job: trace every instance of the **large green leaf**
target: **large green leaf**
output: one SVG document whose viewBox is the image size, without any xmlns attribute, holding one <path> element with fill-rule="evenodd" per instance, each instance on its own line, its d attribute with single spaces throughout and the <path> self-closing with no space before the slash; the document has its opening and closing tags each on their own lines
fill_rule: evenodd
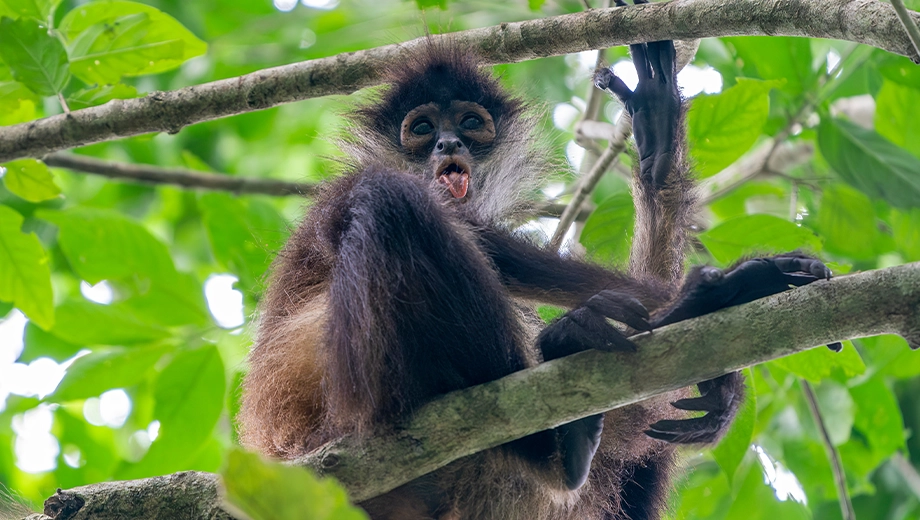
<svg viewBox="0 0 920 520">
<path fill-rule="evenodd" d="M 85 347 L 83 345 L 75 344 L 60 338 L 42 329 L 30 321 L 25 328 L 23 340 L 24 348 L 18 359 L 19 363 L 28 363 L 41 357 L 48 357 L 58 362 L 62 362 L 72 357 Z"/>
<path fill-rule="evenodd" d="M 58 241 L 71 266 L 81 278 L 92 284 L 108 279 L 128 279 L 139 276 L 149 279 L 173 278 L 175 271 L 171 258 L 165 245 L 154 237 L 147 229 L 117 211 L 78 207 L 62 211 L 43 210 L 36 213 L 39 218 L 52 222 L 59 227 Z"/>
<path fill-rule="evenodd" d="M 331 478 L 320 479 L 308 470 L 261 459 L 258 455 L 235 449 L 228 454 L 227 462 L 221 473 L 226 502 L 236 517 L 254 520 L 360 520 L 368 518 L 364 512 L 350 504 L 348 497 L 342 487 Z"/>
<path fill-rule="evenodd" d="M 908 150 L 916 156 L 920 158 L 920 86 L 912 88 L 890 81 L 885 81 L 876 98 L 875 127 L 879 134 L 896 144 Z"/>
<path fill-rule="evenodd" d="M 821 236 L 825 239 L 824 246 L 827 251 L 856 260 L 866 260 L 893 249 L 894 244 L 890 236 L 882 234 L 879 229 L 872 202 L 862 193 L 842 183 L 837 183 L 824 188 L 816 221 Z"/>
<path fill-rule="evenodd" d="M 51 16 L 62 0 L 0 0 L 0 16 L 5 12 L 10 13 L 17 17 L 22 17 L 29 18 L 43 23 L 47 23 L 51 20 Z"/>
<path fill-rule="evenodd" d="M 732 46 L 743 63 L 746 73 L 752 66 L 760 78 L 767 79 L 785 80 L 780 89 L 795 98 L 814 86 L 816 75 L 812 67 L 812 57 L 810 44 L 808 38 L 780 37 L 732 37 L 722 39 Z"/>
<path fill-rule="evenodd" d="M 776 80 L 767 82 L 749 79 L 739 78 L 738 84 L 718 94 L 697 96 L 693 101 L 688 116 L 688 135 L 691 155 L 696 164 L 701 177 L 707 177 L 717 173 L 740 157 L 754 144 L 761 132 L 769 114 L 769 90 L 782 84 Z"/>
<path fill-rule="evenodd" d="M 850 392 L 856 404 L 855 428 L 867 439 L 870 449 L 881 459 L 889 456 L 905 445 L 904 424 L 897 398 L 881 376 L 876 376 L 863 383 L 851 388 Z"/>
<path fill-rule="evenodd" d="M 125 479 L 164 474 L 186 469 L 188 464 L 208 440 L 224 408 L 225 381 L 224 366 L 217 348 L 212 345 L 179 353 L 159 376 L 156 383 L 154 417 L 160 421 L 160 434 L 142 460 L 135 465 L 127 466 L 118 473 L 118 478 Z"/>
<path fill-rule="evenodd" d="M 77 7 L 68 13 L 61 22 L 60 29 L 70 42 L 71 71 L 78 77 L 88 83 L 115 83 L 123 76 L 159 73 L 176 67 L 188 59 L 205 53 L 207 46 L 178 21 L 153 7 L 133 2 L 115 0 L 94 2 Z"/>
<path fill-rule="evenodd" d="M 579 241 L 595 259 L 611 264 L 623 266 L 627 264 L 634 227 L 634 207 L 631 195 L 627 193 L 620 193 L 611 196 L 604 200 L 591 214 L 586 221 L 581 233 Z"/>
<path fill-rule="evenodd" d="M 886 200 L 895 207 L 907 208 L 920 206 L 920 159 L 892 143 L 874 131 L 865 129 L 845 120 L 825 117 L 821 122 L 818 133 L 818 141 L 821 153 L 839 176 L 847 182 L 869 196 Z"/>
<path fill-rule="evenodd" d="M 27 100 L 34 103 L 38 101 L 38 97 L 23 84 L 13 79 L 12 73 L 8 66 L 0 61 L 0 115 L 8 115 L 17 111 L 20 107 L 21 102 Z M 1 121 L 0 124 L 5 124 Z"/>
<path fill-rule="evenodd" d="M 79 358 L 68 367 L 64 378 L 56 390 L 48 399 L 55 403 L 97 396 L 110 389 L 131 387 L 146 379 L 156 363 L 170 348 L 162 345 L 154 345 L 137 348 L 117 348 L 101 349 Z"/>
<path fill-rule="evenodd" d="M 0 56 L 12 72 L 13 78 L 22 83 L 38 94 L 45 96 L 55 95 L 61 92 L 70 80 L 70 73 L 68 69 L 68 56 L 63 44 L 36 21 L 25 18 L 14 20 L 4 17 L 0 22 Z"/>
<path fill-rule="evenodd" d="M 169 333 L 164 327 L 140 319 L 121 304 L 103 305 L 83 300 L 69 300 L 56 307 L 56 322 L 49 332 L 65 341 L 86 346 L 99 345 L 122 345 L 144 343 L 168 337 Z"/>
<path fill-rule="evenodd" d="M 48 168 L 43 162 L 33 159 L 21 159 L 0 165 L 0 169 L 6 169 L 3 179 L 4 185 L 13 193 L 30 202 L 40 202 L 58 197 L 61 192 L 60 188 L 55 184 L 53 176 Z"/>
<path fill-rule="evenodd" d="M 243 287 L 248 289 L 257 285 L 270 264 L 273 257 L 282 244 L 287 235 L 287 225 L 277 212 L 270 206 L 258 200 L 237 198 L 221 193 L 209 193 L 199 197 L 199 202 L 214 257 L 227 269 L 238 276 Z"/>
<path fill-rule="evenodd" d="M 758 214 L 744 216 L 729 220 L 701 234 L 699 238 L 710 252 L 719 262 L 726 264 L 749 254 L 782 253 L 799 249 L 816 250 L 820 248 L 820 241 L 812 232 L 793 223 L 774 216 Z"/>
<path fill-rule="evenodd" d="M 745 379 L 748 383 L 744 402 L 739 410 L 735 419 L 726 435 L 713 450 L 712 454 L 718 464 L 731 482 L 737 469 L 748 451 L 752 440 L 757 417 L 756 395 L 750 385 L 751 378 L 749 369 L 744 369 Z"/>
<path fill-rule="evenodd" d="M 889 215 L 888 220 L 891 226 L 895 244 L 897 248 L 901 253 L 906 261 L 916 261 L 920 260 L 920 208 L 913 208 L 909 210 L 900 210 L 892 209 Z"/>
<path fill-rule="evenodd" d="M 0 300 L 12 302 L 35 323 L 46 329 L 54 325 L 54 313 L 50 272 L 47 257 L 37 237 L 33 234 L 25 234 L 20 231 L 24 218 L 16 212 L 8 207 L 0 205 Z"/>
<path fill-rule="evenodd" d="M 825 347 L 821 346 L 793 354 L 770 362 L 768 366 L 777 366 L 811 382 L 817 383 L 831 376 L 835 369 L 839 369 L 847 377 L 851 377 L 865 373 L 866 367 L 859 354 L 849 341 L 845 341 L 843 351 L 836 353 Z"/>
</svg>

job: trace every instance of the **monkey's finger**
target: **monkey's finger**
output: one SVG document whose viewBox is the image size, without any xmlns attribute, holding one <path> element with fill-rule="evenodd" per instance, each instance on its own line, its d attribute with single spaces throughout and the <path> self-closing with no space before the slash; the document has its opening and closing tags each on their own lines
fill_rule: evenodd
<svg viewBox="0 0 920 520">
<path fill-rule="evenodd" d="M 838 352 L 842 351 L 843 347 L 842 343 L 840 342 L 835 342 L 828 344 L 827 347 L 828 348 L 834 352 Z"/>
<path fill-rule="evenodd" d="M 586 302 L 585 306 L 608 318 L 621 322 L 639 331 L 649 331 L 653 329 L 648 321 L 650 316 L 646 308 L 636 299 L 628 295 L 611 291 L 604 291 L 592 297 Z"/>
<path fill-rule="evenodd" d="M 586 481 L 590 472 L 591 463 L 599 445 L 603 426 L 603 414 L 591 416 L 560 426 L 556 430 L 560 437 L 564 471 L 565 485 L 570 491 L 580 488 Z"/>
<path fill-rule="evenodd" d="M 632 56 L 634 65 L 636 69 L 639 81 L 641 82 L 651 78 L 651 70 L 647 54 L 647 46 L 645 43 L 629 45 Z"/>
<path fill-rule="evenodd" d="M 824 265 L 821 261 L 813 258 L 791 256 L 789 257 L 777 257 L 773 259 L 774 265 L 785 273 L 796 272 L 803 272 L 812 274 L 817 278 L 831 279 L 832 275 L 831 270 Z"/>
<path fill-rule="evenodd" d="M 628 4 L 624 3 L 626 2 L 622 0 L 614 0 L 615 5 L 619 7 L 624 7 L 628 5 Z"/>
<path fill-rule="evenodd" d="M 635 352 L 639 349 L 634 343 L 626 338 L 614 327 L 607 322 L 604 318 L 588 308 L 583 307 L 566 314 L 570 319 L 581 327 L 583 334 L 579 337 L 584 343 L 594 349 L 609 352 Z"/>
<path fill-rule="evenodd" d="M 669 40 L 662 41 L 650 42 L 647 45 L 647 54 L 652 70 L 659 81 L 666 83 L 672 80 L 675 64 L 674 66 L 675 52 L 673 42 Z"/>
<path fill-rule="evenodd" d="M 676 408 L 691 411 L 697 411 L 714 412 L 724 410 L 726 404 L 718 392 L 713 392 L 696 398 L 690 398 L 680 399 L 670 404 Z"/>
<path fill-rule="evenodd" d="M 632 90 L 618 77 L 614 74 L 610 68 L 599 68 L 595 73 L 594 79 L 595 85 L 598 89 L 613 93 L 625 105 L 633 94 Z"/>
<path fill-rule="evenodd" d="M 720 437 L 721 432 L 724 427 L 718 419 L 713 419 L 711 414 L 702 417 L 682 420 L 662 420 L 651 425 L 644 433 L 653 438 L 673 443 L 687 444 L 696 443 L 713 443 Z"/>
</svg>

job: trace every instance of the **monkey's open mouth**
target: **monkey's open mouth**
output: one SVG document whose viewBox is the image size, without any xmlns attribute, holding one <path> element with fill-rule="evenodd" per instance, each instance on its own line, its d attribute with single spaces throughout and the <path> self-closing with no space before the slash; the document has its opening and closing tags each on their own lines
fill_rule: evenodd
<svg viewBox="0 0 920 520">
<path fill-rule="evenodd" d="M 470 174 L 470 167 L 466 162 L 459 158 L 447 158 L 437 167 L 438 182 L 445 185 L 453 197 L 459 199 L 465 197 L 468 191 Z"/>
</svg>

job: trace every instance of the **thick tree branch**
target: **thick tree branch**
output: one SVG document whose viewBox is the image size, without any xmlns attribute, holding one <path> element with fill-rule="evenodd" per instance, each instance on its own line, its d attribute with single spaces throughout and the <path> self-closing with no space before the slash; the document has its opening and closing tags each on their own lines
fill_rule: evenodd
<svg viewBox="0 0 920 520">
<path fill-rule="evenodd" d="M 359 502 L 385 492 L 461 457 L 585 416 L 629 404 L 735 370 L 834 341 L 888 333 L 903 335 L 914 348 L 920 347 L 920 262 L 821 282 L 634 337 L 640 351 L 634 354 L 613 354 L 591 351 L 546 363 L 490 383 L 455 392 L 426 405 L 416 413 L 412 420 L 392 433 L 360 442 L 349 437 L 329 444 L 297 463 L 336 477 Z M 69 490 L 86 498 L 86 506 L 72 519 L 224 518 L 215 512 L 215 477 L 198 473 L 185 473 L 152 479 L 97 484 Z M 203 501 L 195 508 L 173 509 L 179 498 L 155 501 L 162 509 L 155 512 L 153 502 L 131 507 L 107 503 L 127 496 L 142 497 L 145 489 L 157 493 L 193 493 Z"/>
<path fill-rule="evenodd" d="M 434 42 L 449 39 L 471 46 L 490 64 L 507 63 L 645 41 L 700 38 L 733 35 L 784 35 L 841 39 L 862 43 L 920 60 L 891 5 L 875 0 L 683 0 L 622 8 L 594 9 L 579 13 L 496 26 L 431 37 Z M 324 95 L 345 94 L 377 83 L 379 71 L 398 63 L 407 51 L 425 42 L 424 37 L 409 42 L 262 70 L 242 76 L 166 92 L 155 92 L 138 99 L 114 100 L 102 105 L 0 129 L 0 163 L 22 157 L 41 157 L 49 153 L 87 144 L 152 132 L 176 133 L 187 125 Z M 920 14 L 912 13 L 913 22 L 920 22 Z"/>
<path fill-rule="evenodd" d="M 241 194 L 262 194 L 278 196 L 291 195 L 310 195 L 315 189 L 315 184 L 294 182 L 272 179 L 209 173 L 179 168 L 166 168 L 149 165 L 126 163 L 107 161 L 80 155 L 59 153 L 46 156 L 41 159 L 48 165 L 98 175 L 112 179 L 131 181 L 148 184 L 166 184 L 189 188 L 226 191 Z"/>
</svg>

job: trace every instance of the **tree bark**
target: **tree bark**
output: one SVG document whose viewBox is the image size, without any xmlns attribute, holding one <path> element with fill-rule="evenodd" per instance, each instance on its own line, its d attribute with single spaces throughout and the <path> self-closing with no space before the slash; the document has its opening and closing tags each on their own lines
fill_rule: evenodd
<svg viewBox="0 0 920 520">
<path fill-rule="evenodd" d="M 920 58 L 891 5 L 874 0 L 686 0 L 618 8 L 594 9 L 583 12 L 429 37 L 434 42 L 449 40 L 471 47 L 488 64 L 507 63 L 646 41 L 742 35 L 776 35 L 833 38 L 871 45 L 909 57 L 920 64 Z M 166 92 L 153 92 L 142 98 L 110 101 L 106 104 L 0 129 L 0 163 L 23 157 L 39 158 L 54 151 L 151 132 L 177 133 L 187 125 L 276 106 L 284 103 L 333 94 L 346 94 L 379 82 L 379 71 L 398 64 L 407 52 L 425 43 L 426 37 L 408 42 L 266 69 L 246 75 Z M 912 13 L 913 22 L 920 22 L 920 14 Z"/>
<path fill-rule="evenodd" d="M 634 403 L 693 383 L 830 342 L 881 334 L 900 334 L 914 348 L 920 347 L 920 262 L 823 281 L 634 337 L 639 352 L 626 354 L 590 351 L 549 362 L 486 384 L 451 393 L 424 406 L 406 423 L 398 426 L 389 434 L 368 439 L 342 438 L 295 462 L 336 478 L 345 486 L 354 500 L 361 501 L 383 493 L 467 455 L 592 414 Z M 226 518 L 219 513 L 216 476 L 200 473 L 183 473 L 134 481 L 95 484 L 66 491 L 86 500 L 73 519 Z M 143 496 L 161 494 L 160 500 L 138 501 L 135 507 L 118 506 L 125 497 Z M 192 494 L 196 500 L 185 500 L 186 494 Z"/>
</svg>

